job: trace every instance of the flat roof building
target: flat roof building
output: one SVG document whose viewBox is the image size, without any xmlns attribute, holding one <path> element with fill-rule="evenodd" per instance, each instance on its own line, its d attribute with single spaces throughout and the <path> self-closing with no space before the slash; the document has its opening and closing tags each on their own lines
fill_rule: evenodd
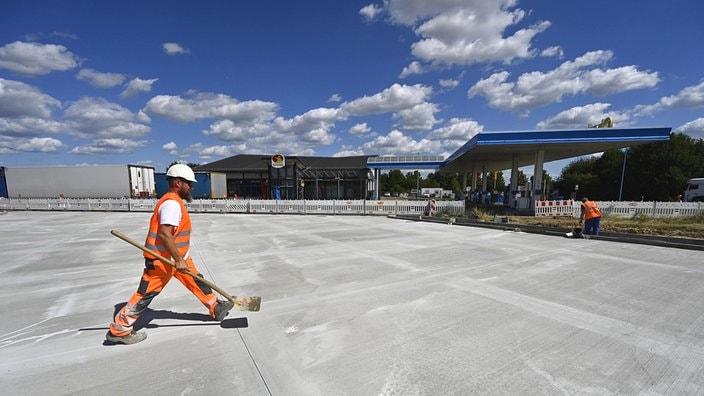
<svg viewBox="0 0 704 396">
<path fill-rule="evenodd" d="M 219 172 L 227 174 L 228 195 L 244 198 L 271 199 L 372 199 L 373 179 L 366 162 L 372 156 L 326 157 L 241 154 L 196 167 L 195 171 Z"/>
</svg>

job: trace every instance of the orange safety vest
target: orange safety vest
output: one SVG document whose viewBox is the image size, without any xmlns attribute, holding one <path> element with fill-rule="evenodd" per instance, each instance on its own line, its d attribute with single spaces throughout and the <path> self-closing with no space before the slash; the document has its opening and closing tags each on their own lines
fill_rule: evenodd
<svg viewBox="0 0 704 396">
<path fill-rule="evenodd" d="M 181 256 L 185 258 L 190 248 L 191 221 L 187 210 L 181 198 L 175 193 L 168 191 L 157 203 L 150 221 L 150 225 L 145 244 L 146 247 L 155 251 L 166 258 L 171 258 L 171 255 L 167 252 L 162 240 L 158 238 L 159 218 L 159 208 L 166 200 L 174 200 L 178 202 L 181 208 L 181 212 L 182 216 L 180 224 L 176 227 L 173 233 L 176 246 Z M 144 251 L 144 257 L 148 259 L 157 259 L 154 256 Z"/>
<path fill-rule="evenodd" d="M 585 221 L 594 218 L 601 217 L 602 215 L 596 203 L 591 201 L 587 201 L 581 204 L 585 212 Z"/>
</svg>

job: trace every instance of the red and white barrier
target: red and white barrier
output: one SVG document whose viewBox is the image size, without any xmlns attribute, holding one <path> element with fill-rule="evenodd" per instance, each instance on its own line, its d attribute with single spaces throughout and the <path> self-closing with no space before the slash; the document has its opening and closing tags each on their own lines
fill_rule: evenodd
<svg viewBox="0 0 704 396">
<path fill-rule="evenodd" d="M 538 217 L 544 216 L 567 217 L 569 216 L 574 217 L 579 217 L 580 209 L 579 205 L 575 206 L 574 200 L 569 200 L 543 201 L 535 201 L 535 216 Z"/>
<path fill-rule="evenodd" d="M 430 202 L 429 216 L 434 216 L 437 212 L 437 205 L 436 200 L 432 199 Z"/>
</svg>

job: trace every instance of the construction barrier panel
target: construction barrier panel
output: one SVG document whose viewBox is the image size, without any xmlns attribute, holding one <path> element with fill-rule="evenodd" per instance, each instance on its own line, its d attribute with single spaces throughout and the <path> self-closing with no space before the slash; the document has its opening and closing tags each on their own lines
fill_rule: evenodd
<svg viewBox="0 0 704 396">
<path fill-rule="evenodd" d="M 580 203 L 573 200 L 552 200 L 550 201 L 535 201 L 535 216 L 538 217 L 546 216 L 555 217 L 580 217 Z"/>
<path fill-rule="evenodd" d="M 307 210 L 307 214 L 313 214 L 311 215 L 322 214 L 331 214 L 335 213 L 334 201 L 322 200 L 316 200 L 314 201 L 306 201 L 308 212 Z"/>
<path fill-rule="evenodd" d="M 277 213 L 278 207 L 276 200 L 250 200 L 250 204 L 249 207 L 250 213 Z"/>
<path fill-rule="evenodd" d="M 225 200 L 227 209 L 226 212 L 231 213 L 250 213 L 250 200 L 233 199 L 235 200 Z"/>
<path fill-rule="evenodd" d="M 223 213 L 228 211 L 227 201 L 223 200 L 206 200 L 202 199 L 200 200 L 195 200 L 190 203 L 186 203 L 189 212 L 216 212 Z"/>
<path fill-rule="evenodd" d="M 398 201 L 382 200 L 376 201 L 367 201 L 366 210 L 366 214 L 375 215 L 392 215 L 396 214 L 396 208 Z"/>
<path fill-rule="evenodd" d="M 435 216 L 435 215 L 437 212 L 437 204 L 436 200 L 432 199 L 433 200 L 430 200 L 428 212 L 429 216 Z"/>
<path fill-rule="evenodd" d="M 334 200 L 333 203 L 335 210 L 335 214 L 357 214 L 355 215 L 365 214 L 365 201 L 361 200 L 345 200 L 347 201 L 339 200 Z"/>
<path fill-rule="evenodd" d="M 305 214 L 306 210 L 305 201 L 297 200 L 277 200 L 277 213 L 288 214 Z"/>
<path fill-rule="evenodd" d="M 399 215 L 421 215 L 426 214 L 427 210 L 426 209 L 428 205 L 428 201 L 395 201 L 396 203 L 395 212 L 392 214 Z M 464 204 L 462 201 L 462 213 L 464 213 Z M 453 202 L 460 202 L 458 201 L 450 201 Z"/>
</svg>

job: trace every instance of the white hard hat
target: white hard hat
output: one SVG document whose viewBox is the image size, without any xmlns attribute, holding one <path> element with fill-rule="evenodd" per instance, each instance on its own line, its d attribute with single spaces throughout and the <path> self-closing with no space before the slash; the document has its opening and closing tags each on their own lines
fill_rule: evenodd
<svg viewBox="0 0 704 396">
<path fill-rule="evenodd" d="M 178 163 L 173 165 L 168 169 L 167 173 L 167 177 L 181 178 L 191 182 L 197 182 L 193 171 L 189 165 Z"/>
</svg>

